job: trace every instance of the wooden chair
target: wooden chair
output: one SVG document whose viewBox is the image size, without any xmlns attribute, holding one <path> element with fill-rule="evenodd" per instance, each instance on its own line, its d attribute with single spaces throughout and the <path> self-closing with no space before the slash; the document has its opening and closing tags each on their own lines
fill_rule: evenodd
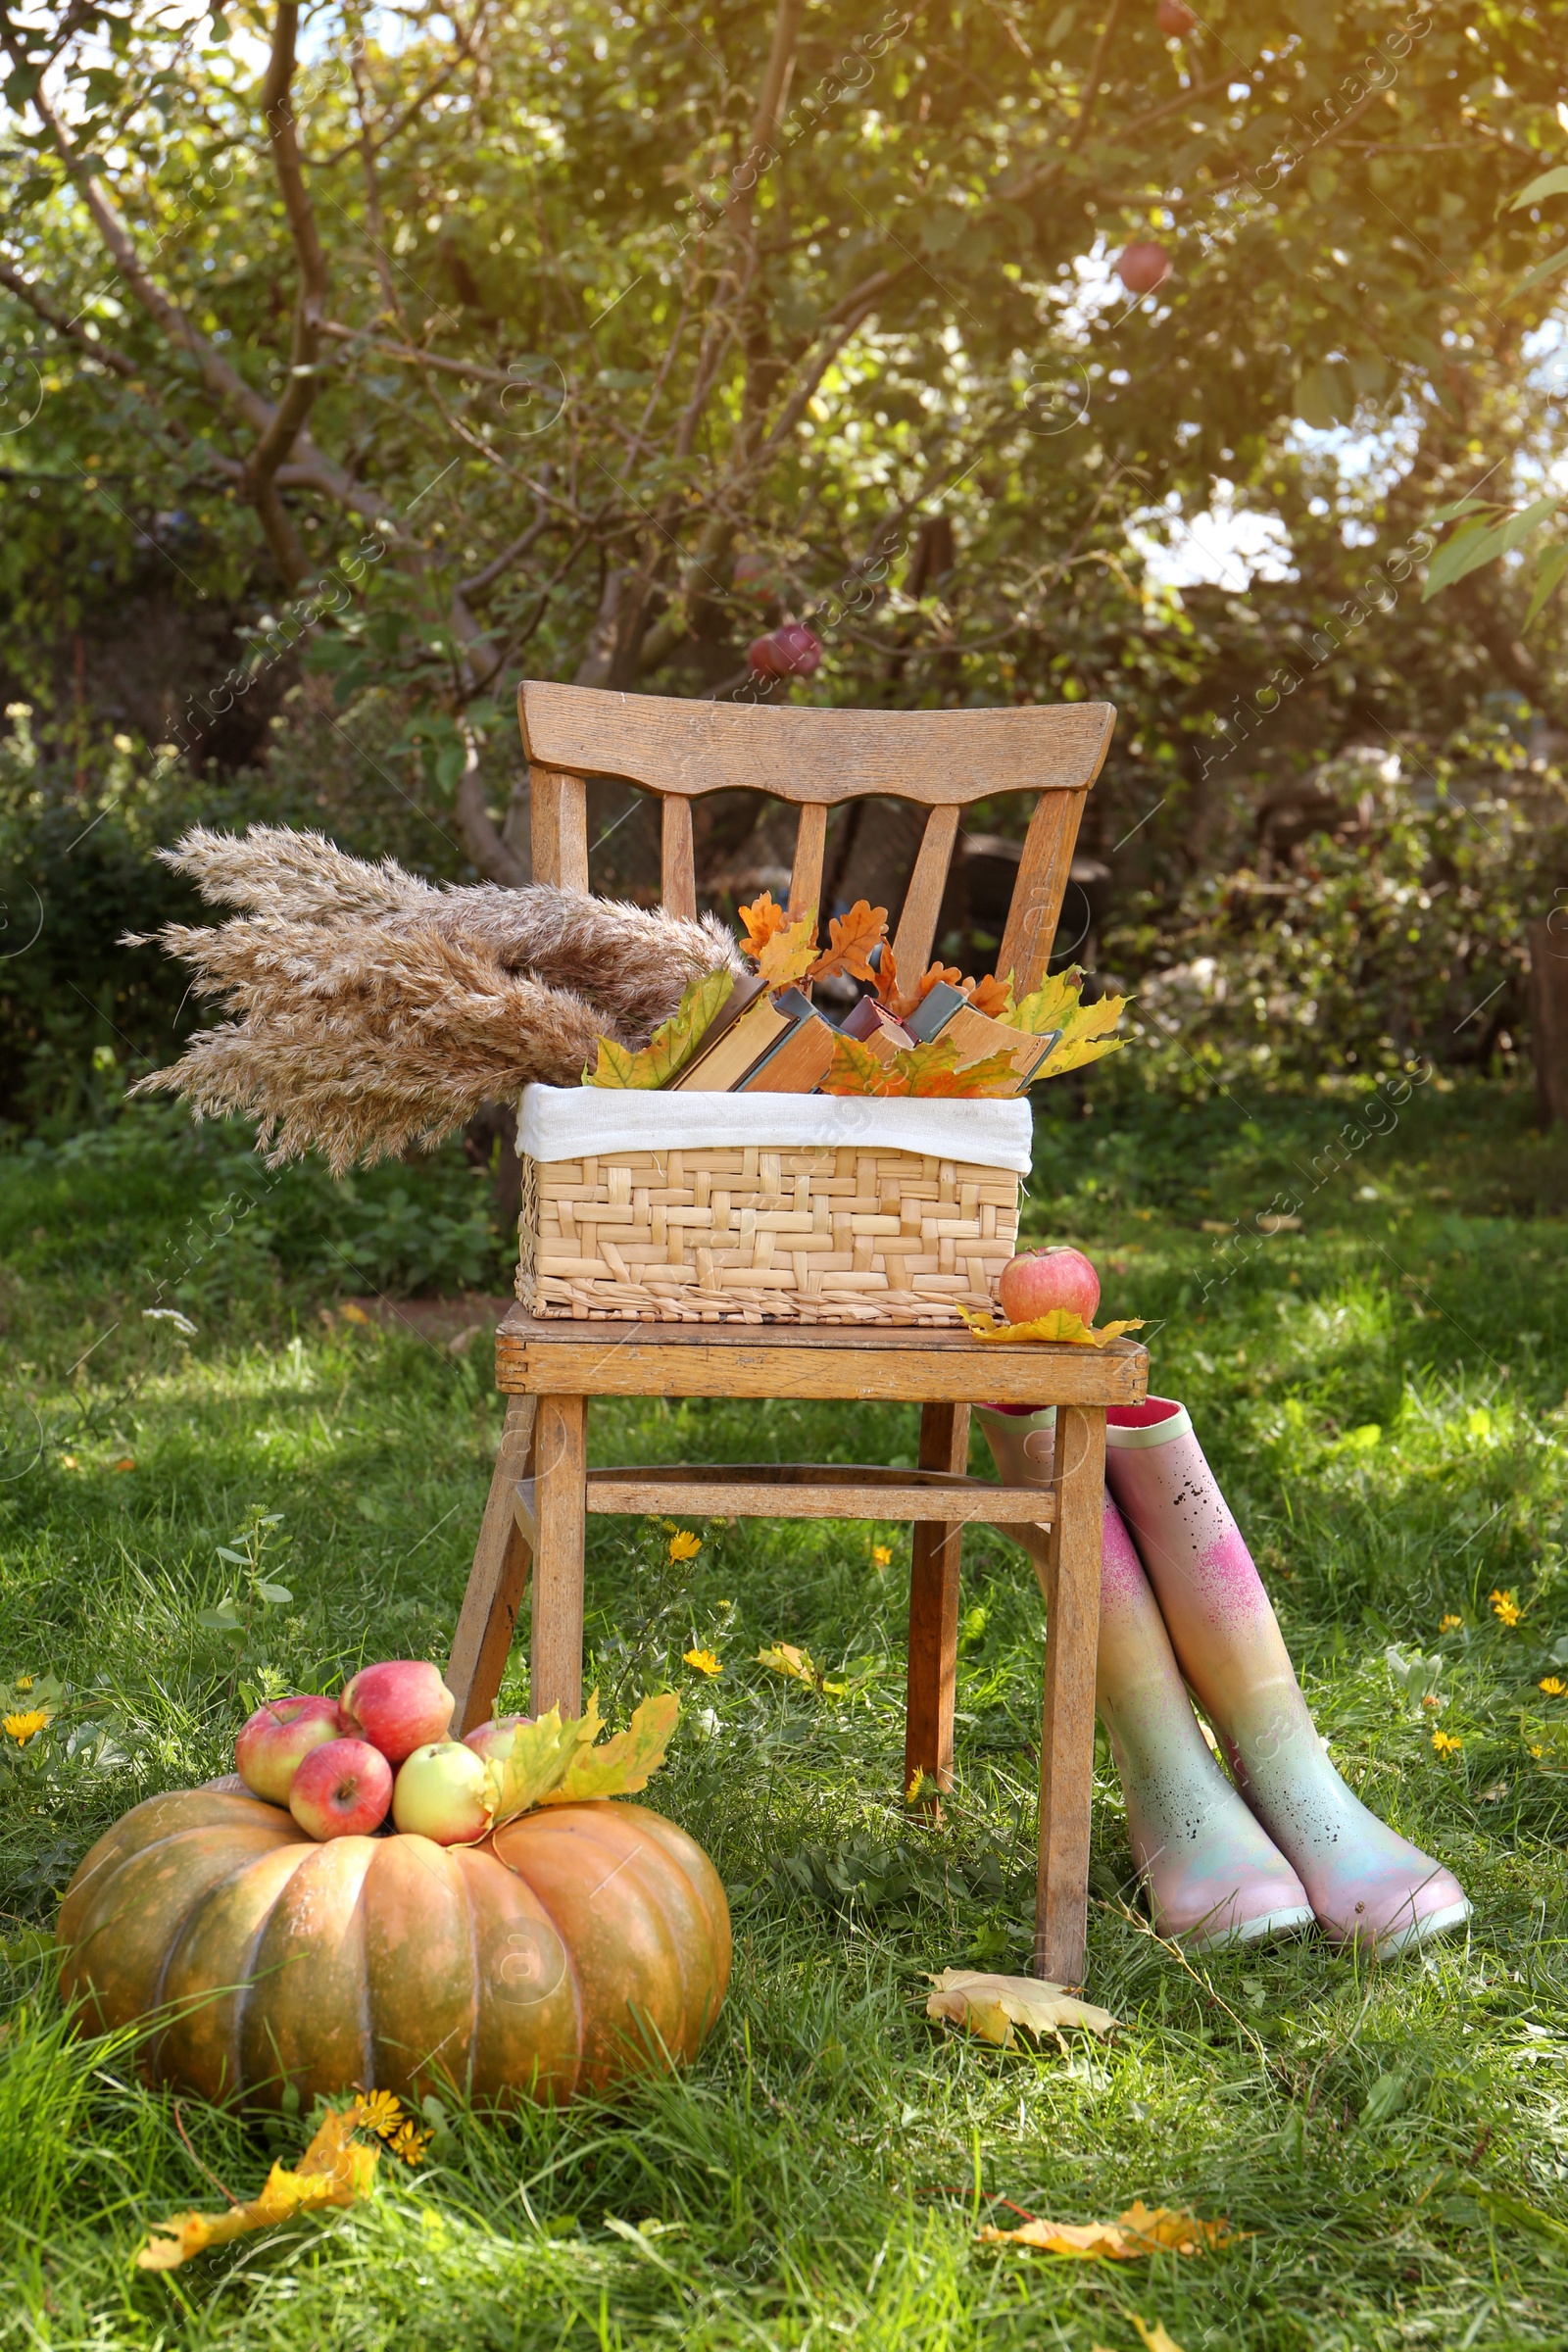
<svg viewBox="0 0 1568 2352">
<path fill-rule="evenodd" d="M 951 1786 L 961 1529 L 969 1521 L 1046 1526 L 1049 1621 L 1042 1745 L 1036 1973 L 1063 1983 L 1082 1982 L 1085 1946 L 1105 1408 L 1145 1396 L 1148 1356 L 1137 1346 L 980 1348 L 963 1330 L 616 1323 L 531 1318 L 514 1308 L 497 1339 L 498 1385 L 509 1396 L 504 1433 L 448 1670 L 463 1731 L 487 1718 L 499 1690 L 524 1588 L 532 1577 L 531 1707 L 580 1711 L 585 1514 L 600 1511 L 912 1521 L 905 1783 L 937 1790 Z M 996 969 L 1030 991 L 1047 966 L 1085 796 L 1102 764 L 1115 714 L 1108 705 L 919 712 L 716 705 L 525 682 L 518 704 L 531 779 L 533 863 L 538 880 L 588 890 L 587 777 L 622 778 L 662 796 L 663 904 L 684 916 L 696 913 L 692 800 L 704 793 L 749 786 L 801 807 L 789 906 L 798 915 L 819 905 L 829 808 L 853 797 L 880 793 L 930 809 L 893 945 L 902 974 L 925 969 L 963 808 L 1011 790 L 1038 793 Z M 913 1399 L 923 1403 L 917 1471 L 778 1465 L 589 1470 L 586 1451 L 587 1403 L 596 1396 Z M 1051 1490 L 1011 1491 L 966 1475 L 971 1403 L 983 1399 L 1057 1405 L 1056 1479 Z"/>
</svg>

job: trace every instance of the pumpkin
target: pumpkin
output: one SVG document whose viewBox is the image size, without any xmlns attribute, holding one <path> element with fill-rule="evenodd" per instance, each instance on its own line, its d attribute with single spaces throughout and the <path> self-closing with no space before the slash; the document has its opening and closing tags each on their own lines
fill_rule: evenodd
<svg viewBox="0 0 1568 2352">
<path fill-rule="evenodd" d="M 306 2099 L 359 2085 L 415 2099 L 448 2082 L 478 2102 L 563 2101 L 581 2091 L 607 2092 L 634 2073 L 695 2056 L 723 2000 L 732 1950 L 726 1896 L 710 1860 L 686 1834 L 647 1808 L 615 1799 L 551 1805 L 510 1821 L 475 1847 L 445 1848 L 418 1835 L 350 1836 L 317 1843 L 281 1809 L 246 1794 L 211 1788 L 157 1796 L 137 1806 L 93 1846 L 75 1872 L 60 1914 L 62 1996 L 100 2031 L 158 2016 L 146 2052 L 151 2076 L 208 2097 L 276 2107 L 288 2085 Z"/>
</svg>

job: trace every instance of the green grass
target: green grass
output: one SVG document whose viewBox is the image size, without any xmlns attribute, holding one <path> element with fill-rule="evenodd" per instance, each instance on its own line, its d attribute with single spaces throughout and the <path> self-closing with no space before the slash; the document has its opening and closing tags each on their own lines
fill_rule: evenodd
<svg viewBox="0 0 1568 2352">
<path fill-rule="evenodd" d="M 624 2100 L 499 2126 L 456 2110 L 427 2167 L 386 2180 L 371 2202 L 151 2278 L 129 2267 L 140 2234 L 176 2208 L 254 2193 L 271 2157 L 303 2142 L 141 2087 L 132 2046 L 75 2040 L 62 2026 L 43 1944 L 59 1892 L 89 1839 L 138 1796 L 223 1769 L 236 1721 L 260 1690 L 328 1686 L 375 1654 L 445 1654 L 500 1422 L 486 1359 L 321 1312 L 364 1279 L 299 1242 L 338 1214 L 312 1180 L 221 1233 L 211 1210 L 231 1175 L 152 1117 L 74 1152 L 0 1157 L 0 1311 L 8 1414 L 0 1494 L 0 1675 L 54 1675 L 67 1687 L 56 1723 L 0 1776 L 0 1895 L 9 2020 L 0 2046 L 0 2342 L 62 2346 L 860 2346 L 1136 2351 L 1135 2313 L 1199 2348 L 1568 2345 L 1568 2022 L 1563 1944 L 1568 1706 L 1535 1688 L 1568 1627 L 1565 1551 L 1568 1294 L 1563 1146 L 1534 1139 L 1518 1095 L 1423 1091 L 1322 1180 L 1311 1168 L 1354 1107 L 1347 1098 L 1172 1107 L 1098 1095 L 1092 1117 L 1043 1122 L 1031 1223 L 1096 1252 L 1109 1312 L 1149 1316 L 1158 1389 L 1186 1397 L 1262 1564 L 1335 1757 L 1371 1804 L 1456 1868 L 1477 1905 L 1471 1937 L 1370 1972 L 1309 1941 L 1184 1966 L 1130 1912 L 1126 1823 L 1101 1756 L 1089 1986 L 1127 2026 L 1111 2043 L 996 2053 L 925 2023 L 923 1973 L 953 1962 L 1025 1965 L 1032 1886 L 1041 1613 L 1028 1564 L 998 1536 L 966 1539 L 956 1787 L 939 1830 L 910 1824 L 899 1805 L 906 1534 L 858 1526 L 712 1526 L 677 1582 L 657 1529 L 594 1523 L 588 1638 L 608 1710 L 672 1679 L 690 1697 L 657 1800 L 709 1846 L 732 1894 L 738 1940 L 730 2000 L 698 2066 Z M 913 1458 L 915 1409 L 647 1402 L 596 1407 L 596 1458 Z M 977 2220 L 1110 2218 L 1137 2196 L 1228 2216 L 1246 2237 L 1218 2258 L 1103 2268 L 982 2250 Z M 269 1572 L 293 1593 L 237 1636 L 206 1624 L 232 1573 L 215 1555 L 256 1510 L 283 1514 Z M 1388 1644 L 1441 1651 L 1448 1762 L 1384 1664 Z M 851 1695 L 818 1700 L 747 1661 L 781 1638 L 849 1672 Z M 1244 1250 L 1200 1228 L 1263 1210 L 1292 1186 L 1303 1226 Z M 461 1228 L 471 1180 L 452 1163 L 403 1186 Z M 701 1686 L 679 1660 L 693 1639 L 719 1651 L 723 1675 Z M 1525 1614 L 1509 1632 L 1488 1602 L 1512 1589 Z M 190 1268 L 192 1217 L 214 1238 Z M 144 1314 L 176 1303 L 196 1331 Z M 520 1653 L 503 1696 L 524 1699 Z"/>
</svg>

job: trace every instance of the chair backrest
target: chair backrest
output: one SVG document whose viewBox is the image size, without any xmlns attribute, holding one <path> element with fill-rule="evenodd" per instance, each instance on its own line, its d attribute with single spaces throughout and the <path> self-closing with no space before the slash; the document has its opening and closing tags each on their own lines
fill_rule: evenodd
<svg viewBox="0 0 1568 2352">
<path fill-rule="evenodd" d="M 924 805 L 929 812 L 893 945 L 901 972 L 917 974 L 927 966 L 963 807 L 1012 790 L 1038 792 L 996 966 L 999 977 L 1012 971 L 1019 997 L 1038 986 L 1050 956 L 1084 801 L 1102 763 L 1116 715 L 1110 704 L 906 711 L 701 702 L 526 681 L 519 687 L 519 719 L 530 771 L 533 866 L 537 880 L 588 890 L 587 777 L 620 778 L 662 797 L 662 903 L 683 917 L 697 912 L 692 800 L 706 793 L 749 787 L 801 807 L 788 905 L 797 917 L 819 906 L 829 808 L 847 800 L 875 794 Z"/>
</svg>

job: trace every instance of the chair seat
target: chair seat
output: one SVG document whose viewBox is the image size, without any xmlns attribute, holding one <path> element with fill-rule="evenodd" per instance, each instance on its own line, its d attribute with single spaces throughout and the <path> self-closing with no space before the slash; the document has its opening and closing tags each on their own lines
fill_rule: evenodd
<svg viewBox="0 0 1568 2352">
<path fill-rule="evenodd" d="M 713 1516 L 932 1521 L 948 1524 L 1051 1525 L 1057 1514 L 1053 1489 L 1010 1489 L 963 1474 L 845 1465 L 739 1464 L 703 1466 L 665 1465 L 588 1469 L 585 1482 L 587 1513 L 644 1515 L 675 1512 Z M 517 1521 L 531 1546 L 536 1537 L 535 1480 L 523 1479 L 515 1484 Z"/>
</svg>

